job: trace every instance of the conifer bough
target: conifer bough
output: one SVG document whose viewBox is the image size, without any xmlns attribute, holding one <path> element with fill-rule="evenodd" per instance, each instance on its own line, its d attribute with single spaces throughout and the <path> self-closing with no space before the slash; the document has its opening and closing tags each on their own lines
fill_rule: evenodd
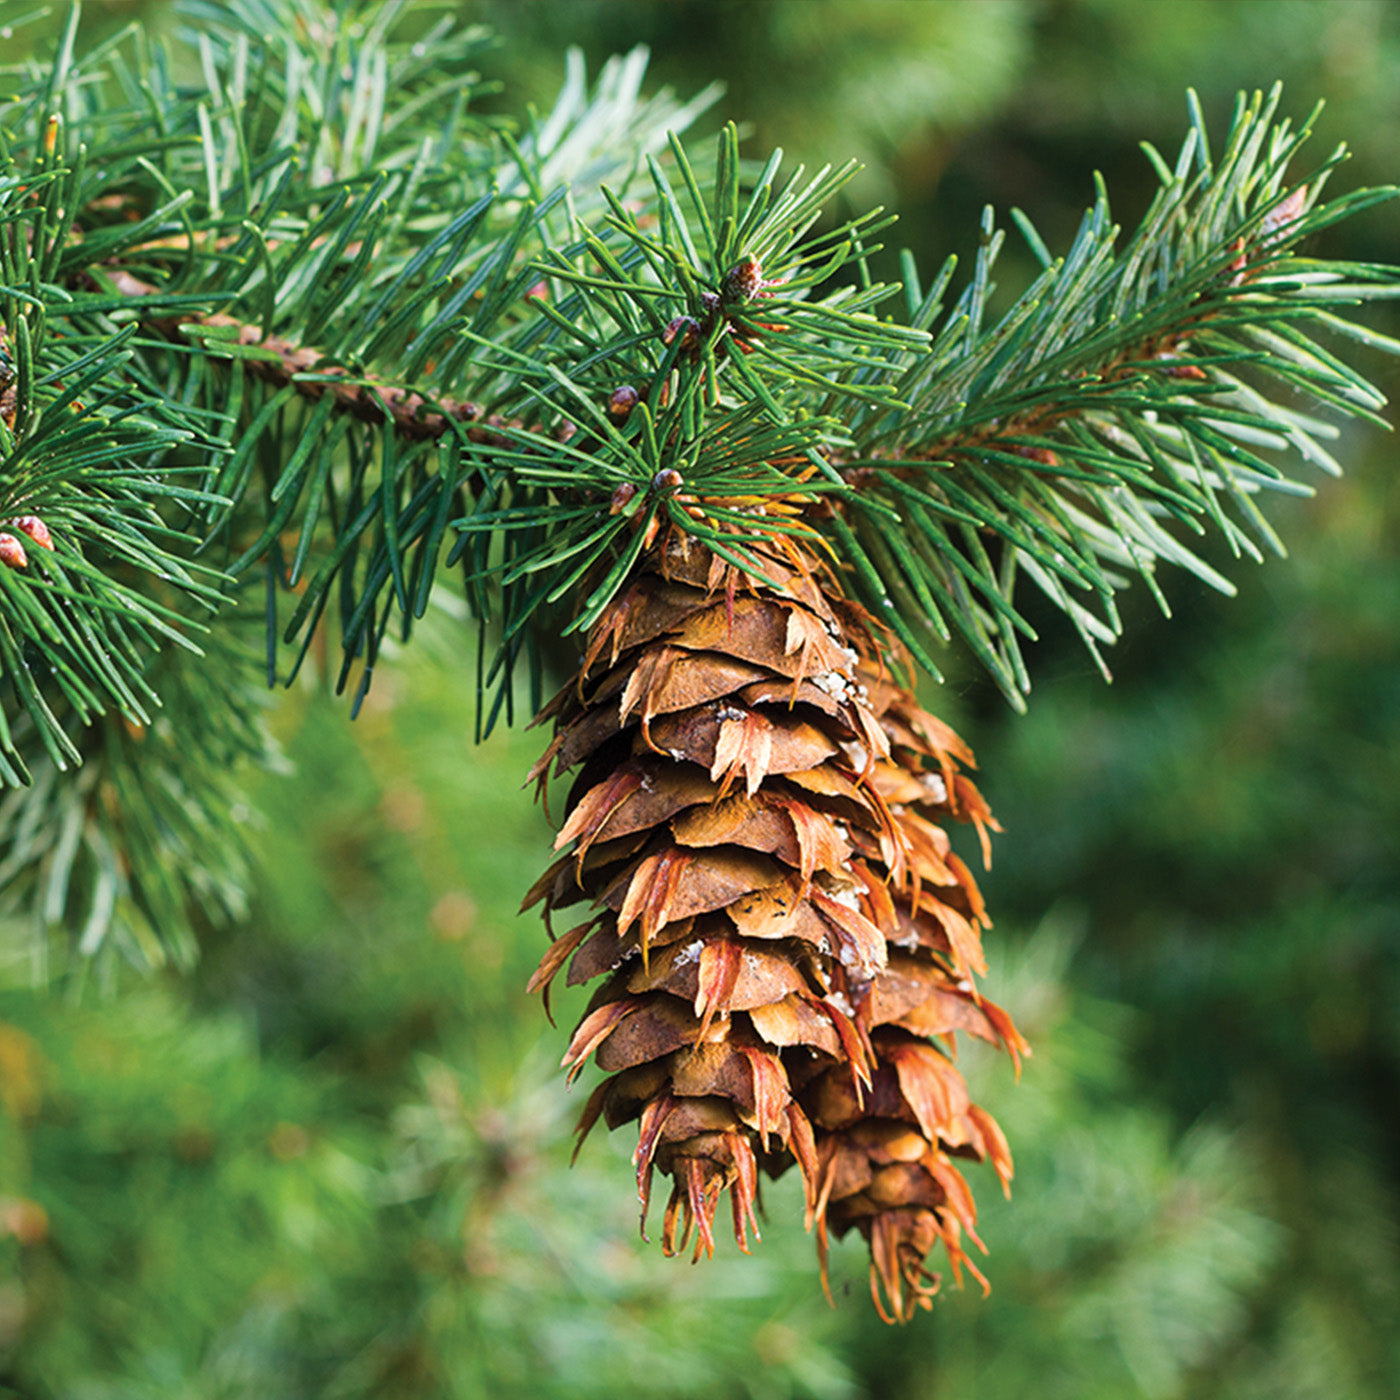
<svg viewBox="0 0 1400 1400">
<path fill-rule="evenodd" d="M 0 667 L 0 916 L 32 926 L 36 957 L 185 957 L 191 911 L 236 910 L 247 872 L 225 840 L 234 759 L 266 759 L 236 636 L 259 598 L 269 682 L 340 646 L 337 686 L 364 695 L 389 632 L 405 641 L 453 568 L 478 626 L 480 727 L 510 715 L 520 662 L 538 709 L 547 635 L 580 635 L 583 663 L 543 713 L 555 730 L 535 777 L 571 773 L 556 861 L 526 901 L 581 915 L 551 943 L 533 982 L 600 983 L 565 1055 L 573 1074 L 594 1057 L 605 1072 L 581 1125 L 638 1123 L 637 1182 L 644 1218 L 656 1171 L 672 1178 L 660 1232 L 667 1251 L 709 1252 L 726 1192 L 741 1248 L 757 1228 L 758 1177 L 796 1167 L 824 1264 L 829 1233 L 865 1235 L 881 1314 L 906 1319 L 936 1287 L 935 1246 L 960 1278 L 976 1213 L 957 1159 L 1012 1173 L 1004 1135 L 969 1096 L 951 1055 L 959 1031 L 1023 1055 L 1011 1018 L 978 991 L 986 911 L 948 828 L 994 829 L 962 742 L 917 702 L 908 660 L 936 675 L 936 652 L 958 634 L 1018 706 L 1028 688 L 1026 589 L 1064 611 L 1095 655 L 1118 634 L 1117 590 L 1165 561 L 1230 587 L 1187 541 L 1216 535 L 1236 554 L 1278 547 L 1258 504 L 1290 452 L 1328 471 L 1336 415 L 1380 422 L 1381 394 L 1318 336 L 1394 352 L 1400 346 L 1350 318 L 1357 304 L 1396 294 L 1395 269 L 1309 257 L 1310 236 L 1394 191 L 1321 196 L 1340 151 L 1313 170 L 1295 164 L 1307 131 L 1278 118 L 1279 93 L 1241 99 L 1218 153 L 1193 102 L 1188 135 L 1138 228 L 1121 237 L 1102 190 L 1063 257 L 1013 215 L 1043 271 L 1002 315 L 988 312 L 1002 236 L 988 212 L 970 278 L 950 302 L 951 258 L 926 287 L 912 255 L 895 285 L 869 275 L 882 213 L 824 228 L 821 212 L 851 172 L 744 165 L 731 127 L 708 155 L 680 138 L 708 101 L 641 96 L 644 54 L 612 62 L 591 89 L 576 59 L 554 111 L 520 130 L 473 114 L 478 30 L 413 32 L 405 6 L 192 0 L 191 84 L 133 27 L 83 54 L 76 7 L 54 58 L 18 75 L 18 100 L 0 115 Z M 219 658 L 224 725 L 209 740 L 210 677 L 199 653 Z M 172 782 L 121 782 L 144 752 Z"/>
</svg>

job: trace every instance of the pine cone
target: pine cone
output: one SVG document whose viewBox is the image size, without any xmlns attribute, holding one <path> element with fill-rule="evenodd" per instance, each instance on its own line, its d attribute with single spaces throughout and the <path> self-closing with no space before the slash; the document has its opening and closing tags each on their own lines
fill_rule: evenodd
<svg viewBox="0 0 1400 1400">
<path fill-rule="evenodd" d="M 931 1041 L 937 1036 L 953 1050 L 959 1029 L 1005 1047 L 1017 1063 L 1027 1047 L 1006 1013 L 976 992 L 972 979 L 985 972 L 979 929 L 989 924 L 975 879 L 951 848 L 943 823 L 950 818 L 976 823 L 986 860 L 991 813 L 960 765 L 972 766 L 972 753 L 950 729 L 918 706 L 913 696 L 867 662 L 860 671 L 865 694 L 888 740 L 888 757 L 877 760 L 869 781 L 893 815 L 901 858 L 891 865 L 882 849 L 857 840 L 868 868 L 886 881 L 888 957 L 858 1018 L 869 1031 L 877 1066 L 865 1094 L 855 1094 L 838 1066 L 826 1065 L 803 1086 L 798 1097 L 815 1129 L 820 1167 L 815 1223 L 824 1285 L 827 1272 L 828 1231 L 860 1230 L 871 1247 L 871 1296 L 885 1321 L 907 1321 L 918 1306 L 927 1306 L 940 1281 L 924 1261 L 941 1239 L 958 1284 L 964 1267 L 988 1285 L 961 1246 L 963 1232 L 978 1245 L 974 1199 L 951 1157 L 989 1160 L 1008 1191 L 1013 1167 L 1004 1135 L 991 1116 L 972 1102 L 952 1058 Z"/>
<path fill-rule="evenodd" d="M 801 537 L 775 531 L 753 549 L 766 579 L 741 571 L 678 531 L 653 542 L 615 604 L 590 632 L 580 672 L 539 717 L 554 720 L 554 739 L 531 775 L 540 783 L 577 767 L 556 848 L 569 848 L 526 896 L 547 915 L 583 902 L 589 916 L 553 941 L 530 985 L 543 992 L 567 961 L 571 986 L 603 977 L 563 1061 L 576 1076 L 591 1053 L 609 1076 L 590 1097 L 579 1130 L 640 1120 L 636 1176 L 644 1224 L 655 1168 L 674 1178 L 661 1241 L 666 1252 L 713 1252 L 713 1221 L 722 1192 L 730 1190 L 736 1241 L 747 1251 L 761 1166 L 774 1175 L 797 1163 L 825 1265 L 827 1230 L 862 1229 L 895 1314 L 906 1315 L 901 1279 L 917 1298 L 928 1291 L 921 1262 L 939 1237 L 960 1267 L 959 1228 L 972 1230 L 971 1200 L 947 1154 L 988 1157 L 1009 1176 L 1005 1143 L 992 1120 L 968 1103 L 955 1069 L 925 1038 L 964 1028 L 1021 1048 L 1010 1020 L 971 991 L 970 975 L 982 970 L 977 887 L 931 816 L 991 818 L 956 761 L 971 761 L 960 741 L 859 657 L 876 654 L 874 632 Z"/>
</svg>

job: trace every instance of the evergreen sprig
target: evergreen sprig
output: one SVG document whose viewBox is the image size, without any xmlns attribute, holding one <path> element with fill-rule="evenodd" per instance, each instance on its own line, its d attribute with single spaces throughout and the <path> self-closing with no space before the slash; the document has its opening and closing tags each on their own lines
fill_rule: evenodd
<svg viewBox="0 0 1400 1400">
<path fill-rule="evenodd" d="M 1379 424 L 1384 398 L 1365 378 L 1310 337 L 1317 332 L 1396 352 L 1400 345 L 1347 319 L 1340 309 L 1397 293 L 1395 268 L 1315 260 L 1297 252 L 1308 235 L 1395 195 L 1393 188 L 1363 189 L 1323 203 L 1320 191 L 1345 150 L 1299 181 L 1288 170 L 1318 113 L 1297 128 L 1276 119 L 1280 90 L 1239 100 L 1221 157 L 1214 161 L 1199 108 L 1174 167 L 1149 150 L 1162 184 L 1151 208 L 1121 249 L 1103 188 L 1066 256 L 1053 261 L 1025 215 L 1014 216 L 1045 270 L 993 325 L 985 325 L 1000 235 L 988 210 L 972 279 L 935 334 L 929 355 L 905 358 L 897 383 L 913 412 L 865 417 L 852 427 L 862 456 L 851 464 L 862 482 L 843 541 L 857 558 L 867 600 L 894 614 L 906 643 L 931 667 L 929 632 L 961 631 L 1013 700 L 1030 688 L 1019 638 L 1034 635 L 1016 600 L 1023 576 L 1070 617 L 1095 656 L 1120 630 L 1113 597 L 1132 573 L 1143 577 L 1164 610 L 1168 605 L 1153 575 L 1158 561 L 1182 566 L 1225 593 L 1233 587 L 1181 534 L 1221 537 L 1234 556 L 1282 549 L 1255 499 L 1263 491 L 1308 492 L 1282 474 L 1273 458 L 1291 452 L 1327 471 L 1338 469 L 1323 443 L 1338 433 L 1314 408 Z M 911 264 L 907 291 L 912 322 L 932 329 L 938 321 L 952 266 L 922 296 Z M 889 531 L 889 509 L 898 510 L 907 528 Z"/>
<path fill-rule="evenodd" d="M 189 531 L 159 563 L 164 578 L 217 576 L 177 562 L 200 543 L 204 562 L 236 578 L 260 570 L 269 600 L 269 678 L 295 672 L 328 611 L 339 624 L 345 657 L 340 682 L 363 660 L 362 694 L 380 641 L 397 614 L 404 637 L 426 605 L 448 516 L 465 506 L 463 448 L 484 411 L 461 391 L 489 398 L 495 371 L 474 369 L 480 346 L 504 346 L 527 313 L 533 259 L 549 244 L 549 219 L 565 203 L 582 212 L 601 204 L 603 179 L 625 190 L 629 167 L 714 100 L 712 91 L 682 105 L 665 93 L 642 97 L 643 52 L 608 64 L 591 94 L 576 57 L 556 108 L 519 139 L 469 109 L 485 84 L 465 66 L 488 45 L 482 30 L 440 23 L 421 36 L 401 37 L 404 4 L 330 8 L 257 0 L 243 7 L 188 5 L 203 85 L 176 84 L 169 61 L 134 25 L 88 54 L 78 54 L 75 6 L 53 65 L 30 71 L 4 124 L 10 143 L 9 221 L 25 226 L 3 280 L 23 306 L 61 326 L 65 347 L 96 351 L 82 382 L 136 399 L 148 419 L 177 421 L 166 439 L 121 439 L 108 454 L 125 460 L 199 436 L 199 475 L 181 486 L 165 472 L 155 493 Z M 99 650 L 66 662 L 17 605 L 23 641 L 41 646 L 43 666 L 95 715 L 109 702 L 145 723 L 150 701 L 133 673 L 88 697 L 73 680 L 81 660 L 95 671 Z M 29 442 L 25 462 L 45 452 L 47 480 L 78 482 L 45 442 Z M 127 590 L 119 617 L 164 616 L 159 604 Z M 44 686 L 14 666 L 27 708 L 42 717 Z M 39 727 L 71 759 L 63 727 L 49 717 Z M 289 668 L 274 655 L 278 633 L 299 645 Z M 27 141 L 43 147 L 37 171 L 26 168 L 18 153 Z M 10 746 L 0 752 L 6 782 L 23 778 Z M 81 413 L 73 429 L 88 455 L 97 446 Z M 33 470 L 16 462 L 12 480 L 32 496 Z M 298 593 L 290 622 L 278 618 L 282 590 Z M 30 378 L 21 366 L 21 427 L 27 424 Z M 49 499 L 33 497 L 32 509 L 58 511 Z"/>
<path fill-rule="evenodd" d="M 131 373 L 134 326 L 95 326 L 72 306 L 61 272 L 81 172 L 57 161 L 57 121 L 44 123 L 31 173 L 24 174 L 13 146 L 0 157 L 0 294 L 7 325 L 0 328 L 0 531 L 40 521 L 42 547 L 21 548 L 16 567 L 0 568 L 0 663 L 8 696 L 32 724 L 45 753 L 62 768 L 78 760 L 78 751 L 56 711 L 70 709 L 81 724 L 114 706 L 144 724 L 159 701 L 143 670 L 163 645 L 194 646 L 187 614 L 207 611 L 218 600 L 217 574 L 188 560 L 195 539 L 169 522 L 207 501 L 199 461 L 221 445 L 182 404 L 142 392 Z M 0 781 L 8 785 L 27 778 L 6 705 L 0 704 Z"/>
</svg>

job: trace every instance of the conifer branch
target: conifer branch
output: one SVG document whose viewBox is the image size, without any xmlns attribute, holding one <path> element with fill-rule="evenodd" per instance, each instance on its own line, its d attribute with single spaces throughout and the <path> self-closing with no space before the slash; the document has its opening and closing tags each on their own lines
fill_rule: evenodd
<svg viewBox="0 0 1400 1400">
<path fill-rule="evenodd" d="M 563 428 L 588 404 L 601 430 L 571 450 L 568 482 L 605 498 L 620 476 L 642 494 L 657 469 L 675 467 L 693 498 L 733 490 L 654 452 L 627 465 L 638 444 L 704 442 L 707 422 L 744 402 L 802 433 L 792 485 L 821 481 L 828 508 L 810 518 L 850 568 L 863 603 L 892 625 L 923 666 L 937 673 L 936 646 L 961 631 L 1015 704 L 1030 685 L 1021 642 L 1033 633 L 1017 601 L 1026 578 L 1069 616 L 1095 655 L 1120 629 L 1114 595 L 1138 573 L 1166 606 L 1154 575 L 1158 562 L 1176 563 L 1228 592 L 1225 577 L 1174 533 L 1219 534 L 1236 555 L 1279 547 L 1254 499 L 1262 490 L 1301 491 L 1261 452 L 1293 450 L 1327 470 L 1335 467 L 1323 444 L 1336 427 L 1274 394 L 1301 388 L 1340 413 L 1376 422 L 1383 398 L 1354 371 L 1303 337 L 1308 326 L 1395 347 L 1338 316 L 1336 308 L 1396 293 L 1393 269 L 1312 262 L 1295 253 L 1300 239 L 1394 193 L 1367 189 L 1323 205 L 1319 192 L 1341 153 L 1299 183 L 1286 170 L 1308 132 L 1275 120 L 1279 92 L 1240 104 L 1221 163 L 1211 163 L 1203 127 L 1192 130 L 1164 190 L 1123 250 L 1102 194 L 1064 260 L 1052 261 L 1027 219 L 1017 216 L 1046 270 L 996 325 L 983 328 L 1000 237 L 988 215 L 972 281 L 935 333 L 952 261 L 926 296 L 906 259 L 907 328 L 871 314 L 894 290 L 868 282 L 811 301 L 806 288 L 845 264 L 860 267 L 879 214 L 853 221 L 814 246 L 803 242 L 814 200 L 826 198 L 843 172 L 777 187 L 772 163 L 741 204 L 733 134 L 721 140 L 713 196 L 705 196 L 679 153 L 680 195 L 657 173 L 655 228 L 625 209 L 541 267 L 565 287 L 502 369 L 513 372 L 541 425 Z M 523 506 L 542 527 L 561 498 L 531 494 Z M 572 542 L 568 551 L 575 578 L 585 575 Z M 600 562 L 612 536 L 602 533 L 592 557 Z"/>
<path fill-rule="evenodd" d="M 641 95 L 644 53 L 608 64 L 592 91 L 575 56 L 555 111 L 517 138 L 467 109 L 481 79 L 463 65 L 486 44 L 482 31 L 441 25 L 417 45 L 396 37 L 402 5 L 333 13 L 301 26 L 285 4 L 195 7 L 205 90 L 176 87 L 134 25 L 91 54 L 78 52 L 76 6 L 52 69 L 35 69 L 1 126 L 11 173 L 1 190 L 13 236 L 2 282 L 70 345 L 104 344 L 122 357 L 84 361 L 87 380 L 181 426 L 164 446 L 183 451 L 180 485 L 147 453 L 140 478 L 166 520 L 156 599 L 120 590 L 111 569 L 100 575 L 108 595 L 94 635 L 106 637 L 119 617 L 177 621 L 160 590 L 199 579 L 201 607 L 220 600 L 220 575 L 262 570 L 275 595 L 295 589 L 293 674 L 327 616 L 339 619 L 344 657 L 339 683 L 372 658 L 396 613 L 405 637 L 427 603 L 448 518 L 466 508 L 472 449 L 498 417 L 477 404 L 497 390 L 471 367 L 479 345 L 502 345 L 530 319 L 531 261 L 578 214 L 601 202 L 604 179 L 625 190 L 628 164 L 703 111 L 714 91 L 686 103 Z M 27 608 L 10 625 L 44 657 L 37 675 L 7 662 L 6 674 L 57 757 L 77 759 L 62 722 L 45 711 L 49 672 L 89 717 L 113 703 L 144 725 L 151 701 L 134 671 L 119 687 L 94 685 Z M 3 521 L 37 512 L 52 525 L 64 523 L 49 498 L 5 497 Z M 25 429 L 31 417 L 28 370 L 0 381 Z M 0 720 L 0 778 L 19 782 L 24 773 Z M 55 562 L 28 563 L 28 580 L 45 580 L 75 540 L 60 532 Z M 274 468 L 274 446 L 290 430 L 300 449 Z M 421 114 L 435 112 L 434 138 L 423 141 Z"/>
<path fill-rule="evenodd" d="M 339 624 L 338 686 L 363 698 L 391 629 L 407 639 L 446 568 L 458 569 L 480 637 L 479 725 L 510 715 L 517 665 L 541 688 L 541 636 L 585 634 L 582 666 L 547 708 L 556 733 L 534 776 L 575 771 L 555 862 L 526 898 L 554 912 L 589 899 L 592 912 L 549 948 L 532 983 L 602 981 L 565 1057 L 575 1073 L 591 1055 L 607 1074 L 582 1123 L 638 1121 L 637 1187 L 644 1209 L 657 1168 L 674 1179 L 662 1248 L 711 1252 L 719 1196 L 731 1193 L 737 1244 L 747 1250 L 760 1172 L 798 1165 L 824 1268 L 829 1233 L 858 1229 L 870 1243 L 876 1308 L 891 1321 L 926 1306 L 937 1281 L 925 1262 L 940 1240 L 956 1278 L 981 1242 L 959 1155 L 1011 1179 L 1009 1147 L 942 1049 L 960 1030 L 1021 1056 L 1028 1049 L 1009 1016 L 981 993 L 983 899 L 946 828 L 971 823 L 987 860 L 995 820 L 971 779 L 972 752 L 892 675 L 909 652 L 936 671 L 938 641 L 962 634 L 1015 703 L 1028 690 L 1026 580 L 1069 616 L 1094 652 L 1118 634 L 1117 592 L 1171 562 L 1227 590 L 1200 540 L 1256 557 L 1278 545 L 1257 500 L 1267 490 L 1299 491 L 1274 460 L 1288 451 L 1333 471 L 1323 410 L 1378 424 L 1383 397 L 1314 333 L 1400 350 L 1347 318 L 1356 305 L 1400 291 L 1397 270 L 1306 258 L 1302 240 L 1395 191 L 1320 198 L 1341 153 L 1303 177 L 1290 169 L 1309 130 L 1277 121 L 1278 93 L 1241 100 L 1218 161 L 1196 110 L 1188 138 L 1139 228 L 1122 241 L 1103 190 L 1063 259 L 1013 213 L 1043 272 L 1003 315 L 990 310 L 1000 234 L 989 211 L 968 287 L 945 313 L 951 260 L 925 295 L 911 257 L 900 283 L 875 282 L 868 263 L 891 219 L 881 210 L 822 224 L 851 170 L 744 166 L 733 126 L 703 159 L 680 136 L 708 99 L 642 98 L 643 54 L 609 64 L 591 91 L 576 57 L 553 114 L 518 131 L 472 111 L 483 35 L 444 24 L 408 43 L 397 4 L 190 0 L 198 80 L 177 82 L 135 29 L 79 55 L 77 11 L 0 126 L 0 667 L 0 782 L 34 786 L 0 799 L 0 921 L 23 927 L 31 957 L 109 950 L 148 967 L 193 957 L 192 924 L 240 912 L 247 877 L 237 793 L 242 769 L 277 762 L 258 721 L 247 654 L 231 641 L 255 583 L 263 585 L 268 684 L 290 676 Z"/>
<path fill-rule="evenodd" d="M 1361 375 L 1307 337 L 1310 328 L 1395 351 L 1400 346 L 1345 320 L 1336 309 L 1398 294 L 1395 269 L 1312 261 L 1295 250 L 1308 235 L 1395 194 L 1392 188 L 1361 190 L 1323 204 L 1320 191 L 1343 152 L 1300 181 L 1287 170 L 1310 129 L 1275 120 L 1280 91 L 1239 103 L 1221 160 L 1213 163 L 1199 112 L 1174 168 L 1152 153 L 1163 189 L 1121 252 L 1103 191 L 1063 260 L 1053 260 L 1025 216 L 1015 216 L 1045 271 L 994 326 L 982 328 L 1001 236 L 988 213 L 973 278 L 924 357 L 906 357 L 896 381 L 912 412 L 865 417 L 852 430 L 859 446 L 846 466 L 857 491 L 842 542 L 863 559 L 863 599 L 894 619 L 904 641 L 931 667 L 931 638 L 961 631 L 1015 704 L 1030 686 L 1020 640 L 1033 634 L 1015 600 L 1023 576 L 1069 616 L 1106 674 L 1099 648 L 1119 633 L 1114 596 L 1133 573 L 1142 576 L 1163 608 L 1167 603 L 1154 578 L 1157 562 L 1177 563 L 1226 593 L 1233 586 L 1177 533 L 1220 535 L 1235 556 L 1282 549 L 1255 501 L 1262 491 L 1306 492 L 1282 474 L 1273 459 L 1288 451 L 1332 473 L 1337 465 L 1323 444 L 1338 433 L 1333 424 L 1279 396 L 1300 391 L 1339 414 L 1379 424 L 1383 398 Z M 933 328 L 953 269 L 948 264 L 925 297 L 910 262 L 908 289 L 913 324 Z M 888 511 L 897 511 L 909 528 L 890 534 Z"/>
<path fill-rule="evenodd" d="M 140 320 L 146 330 L 170 340 L 200 347 L 211 360 L 246 361 L 246 373 L 277 388 L 294 387 L 303 398 L 313 401 L 328 395 L 337 408 L 368 424 L 388 422 L 406 439 L 435 441 L 455 422 L 475 425 L 467 430 L 468 441 L 491 441 L 490 427 L 476 424 L 482 413 L 478 405 L 445 397 L 428 401 L 416 392 L 371 376 L 354 376 L 344 367 L 330 363 L 322 350 L 264 331 L 259 325 L 224 314 L 186 311 L 169 314 L 162 309 L 159 289 L 117 267 L 95 273 L 110 291 L 128 299 L 139 317 L 147 304 L 155 310 Z"/>
</svg>

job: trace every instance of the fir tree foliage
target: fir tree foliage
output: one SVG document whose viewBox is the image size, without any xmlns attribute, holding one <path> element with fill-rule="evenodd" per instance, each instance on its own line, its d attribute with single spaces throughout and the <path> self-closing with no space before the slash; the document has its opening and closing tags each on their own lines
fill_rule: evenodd
<svg viewBox="0 0 1400 1400">
<path fill-rule="evenodd" d="M 29 786 L 11 788 L 0 797 L 0 828 L 6 835 L 0 871 L 0 962 L 15 961 L 31 981 L 50 983 L 68 968 L 67 951 L 79 984 L 95 970 L 106 980 L 116 971 L 113 957 L 148 971 L 169 963 L 188 970 L 197 956 L 196 936 L 211 926 L 247 916 L 250 867 L 248 837 L 256 819 L 244 787 L 248 769 L 282 770 L 280 754 L 262 721 L 267 695 L 256 672 L 254 648 L 227 622 L 201 642 L 200 656 L 175 648 L 156 659 L 148 674 L 164 702 L 147 725 L 110 711 L 77 733 L 81 768 L 72 773 L 45 751 L 35 726 L 22 714 L 15 727 L 16 747 L 32 777 Z"/>
<path fill-rule="evenodd" d="M 596 621 L 654 527 L 680 529 L 752 573 L 753 512 L 764 498 L 807 502 L 782 528 L 823 536 L 858 597 L 934 672 L 941 640 L 960 633 L 1017 703 L 1028 687 L 1026 585 L 1047 596 L 1095 648 L 1117 635 L 1114 596 L 1128 578 L 1173 562 L 1225 588 L 1199 543 L 1214 535 L 1239 554 L 1276 546 L 1256 499 L 1264 489 L 1300 490 L 1274 462 L 1285 451 L 1332 470 L 1324 412 L 1375 419 L 1382 398 L 1313 334 L 1398 348 L 1350 320 L 1352 306 L 1395 291 L 1393 270 L 1304 257 L 1300 241 L 1392 192 L 1320 197 L 1340 153 L 1309 171 L 1294 160 L 1308 130 L 1278 119 L 1279 93 L 1243 100 L 1217 153 L 1197 112 L 1175 163 L 1154 155 L 1162 190 L 1135 233 L 1121 241 L 1102 190 L 1067 255 L 1054 259 L 1023 215 L 1014 216 L 1045 271 L 1000 313 L 992 273 L 1002 237 L 988 213 L 967 287 L 954 299 L 951 259 L 926 289 L 910 256 L 900 285 L 874 280 L 867 261 L 892 220 L 878 209 L 830 227 L 821 222 L 852 169 L 784 170 L 781 154 L 749 164 L 731 127 L 714 144 L 680 139 L 714 97 L 642 96 L 644 53 L 613 61 L 590 86 L 576 58 L 554 109 L 518 127 L 479 112 L 484 32 L 443 20 L 424 30 L 405 5 L 190 0 L 174 53 L 132 26 L 80 53 L 76 6 L 54 56 L 12 75 L 16 99 L 0 119 L 0 291 L 5 327 L 0 531 L 36 518 L 53 540 L 0 572 L 0 780 L 28 782 L 38 755 L 61 773 L 82 757 L 85 730 L 107 714 L 145 726 L 196 669 L 154 664 L 173 645 L 206 650 L 209 633 L 257 606 L 265 616 L 267 679 L 288 681 L 329 631 L 339 642 L 336 683 L 362 700 L 386 637 L 407 638 L 452 567 L 481 631 L 482 727 L 511 710 L 513 672 L 523 660 L 540 691 L 542 635 Z M 207 813 L 223 802 L 217 768 L 194 751 L 186 783 L 190 810 Z M 251 729 L 235 748 L 262 750 Z"/>
<path fill-rule="evenodd" d="M 426 608 L 448 520 L 465 507 L 472 441 L 443 427 L 478 411 L 445 393 L 470 358 L 528 310 L 529 259 L 543 251 L 565 206 L 588 213 L 604 180 L 625 189 L 630 168 L 714 99 L 643 95 L 644 53 L 609 63 L 590 86 L 576 55 L 555 108 L 515 135 L 468 111 L 481 80 L 465 66 L 487 38 L 443 24 L 402 43 L 389 38 L 405 6 L 196 6 L 183 55 L 168 56 L 133 24 L 96 49 L 80 53 L 75 6 L 55 57 L 11 75 L 18 91 L 0 126 L 7 168 L 0 195 L 6 337 L 0 348 L 0 531 L 32 518 L 47 525 L 54 549 L 27 548 L 24 568 L 0 569 L 0 637 L 6 698 L 0 710 L 0 780 L 35 787 L 4 804 L 3 918 L 42 936 L 31 947 L 42 960 L 69 936 L 88 953 L 111 942 L 140 964 L 188 958 L 188 909 L 214 917 L 241 902 L 242 863 L 226 815 L 238 807 L 236 758 L 274 761 L 250 696 L 244 636 L 251 611 L 266 618 L 266 679 L 294 675 L 329 604 L 346 643 L 342 687 L 356 658 L 368 658 L 361 694 L 396 603 L 403 637 Z M 87 759 L 138 754 L 119 802 L 95 771 L 74 782 L 67 771 Z M 456 359 L 426 370 L 409 342 L 427 345 L 444 326 L 463 334 Z M 199 657 L 188 669 L 162 657 L 174 645 Z M 286 666 L 276 651 L 282 632 L 299 645 Z M 298 594 L 291 622 L 278 616 L 287 588 Z M 212 727 L 205 711 L 219 692 L 228 697 Z M 153 745 L 126 752 L 135 735 L 159 736 Z"/>
</svg>

